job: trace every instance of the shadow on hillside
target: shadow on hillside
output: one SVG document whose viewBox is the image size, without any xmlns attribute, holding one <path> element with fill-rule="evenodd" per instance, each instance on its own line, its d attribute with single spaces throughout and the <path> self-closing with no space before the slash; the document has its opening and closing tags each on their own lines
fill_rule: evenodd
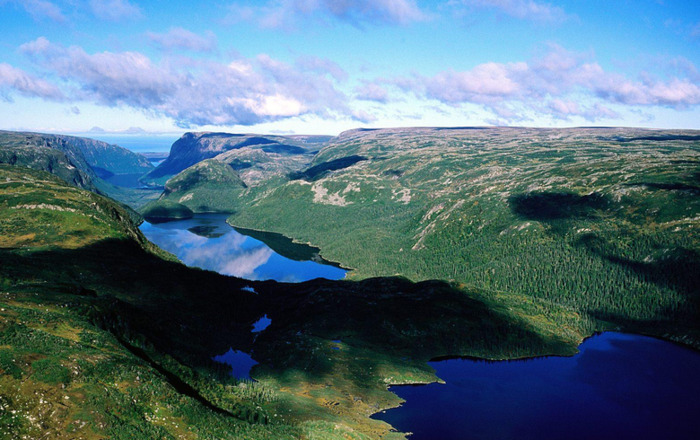
<svg viewBox="0 0 700 440">
<path fill-rule="evenodd" d="M 307 170 L 290 174 L 289 177 L 292 180 L 300 180 L 302 179 L 310 182 L 318 180 L 325 176 L 331 172 L 347 168 L 359 162 L 368 160 L 365 156 L 353 155 L 336 159 L 319 164 L 309 168 Z"/>
<path fill-rule="evenodd" d="M 583 196 L 567 192 L 531 192 L 511 196 L 508 201 L 513 213 L 522 218 L 546 222 L 570 219 L 590 218 L 597 215 L 597 211 L 605 209 L 608 205 L 608 198 L 595 193 Z"/>
<path fill-rule="evenodd" d="M 327 353 L 317 350 L 319 342 L 340 339 L 358 349 L 378 354 L 377 360 L 363 359 L 363 368 L 379 368 L 379 363 L 404 358 L 422 362 L 438 356 L 467 354 L 488 357 L 508 357 L 552 353 L 571 353 L 573 347 L 561 341 L 543 337 L 535 333 L 519 320 L 476 299 L 444 282 L 434 281 L 415 283 L 399 278 L 377 278 L 359 282 L 318 280 L 297 284 L 247 281 L 202 270 L 188 268 L 176 262 L 170 262 L 148 253 L 132 241 L 106 240 L 90 246 L 73 250 L 60 249 L 32 252 L 0 249 L 0 258 L 3 262 L 0 272 L 3 278 L 13 280 L 15 291 L 39 293 L 38 300 L 69 305 L 131 345 L 147 347 L 169 354 L 187 365 L 214 368 L 212 356 L 224 353 L 231 348 L 252 353 L 255 360 L 277 371 L 297 370 L 310 377 L 321 377 L 332 372 L 335 366 L 327 361 Z M 266 313 L 273 322 L 265 331 L 256 335 L 251 332 L 253 324 Z M 243 287 L 252 287 L 258 294 L 251 292 Z"/>
<path fill-rule="evenodd" d="M 676 135 L 670 134 L 666 135 L 655 135 L 632 137 L 629 138 L 619 137 L 613 139 L 622 143 L 640 141 L 649 141 L 653 142 L 668 141 L 696 141 L 700 140 L 700 136 L 696 135 L 686 135 L 678 134 Z"/>
<path fill-rule="evenodd" d="M 700 284 L 700 253 L 692 249 L 678 248 L 663 248 L 659 245 L 656 252 L 641 261 L 616 255 L 616 245 L 592 233 L 583 234 L 575 241 L 576 245 L 583 247 L 589 252 L 612 263 L 619 265 L 639 275 L 640 279 L 673 290 L 686 296 L 700 299 L 700 292 L 698 288 Z"/>
<path fill-rule="evenodd" d="M 638 275 L 640 281 L 653 283 L 659 286 L 668 288 L 687 296 L 697 297 L 700 283 L 700 256 L 697 251 L 675 247 L 669 248 L 664 252 L 662 243 L 657 244 L 659 254 L 641 262 L 624 256 L 624 251 L 617 242 L 592 233 L 577 235 L 573 244 L 584 248 L 593 255 L 624 268 Z M 581 196 L 576 194 L 560 192 L 533 192 L 511 196 L 509 200 L 512 212 L 523 219 L 539 221 L 549 225 L 551 233 L 557 235 L 558 239 L 565 240 L 573 225 L 569 220 L 597 220 L 602 214 L 614 215 L 617 211 L 607 209 L 611 203 L 607 197 L 596 194 Z M 631 185 L 641 185 L 662 190 L 671 190 L 696 191 L 697 187 L 679 183 L 636 183 Z M 641 236 L 637 240 L 649 239 Z"/>
</svg>

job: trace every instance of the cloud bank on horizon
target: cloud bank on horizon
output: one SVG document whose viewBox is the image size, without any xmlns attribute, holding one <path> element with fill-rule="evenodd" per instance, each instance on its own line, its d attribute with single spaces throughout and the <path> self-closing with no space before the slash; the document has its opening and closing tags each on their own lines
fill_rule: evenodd
<svg viewBox="0 0 700 440">
<path fill-rule="evenodd" d="M 456 125 L 529 125 L 533 126 L 606 125 L 700 128 L 700 5 L 693 2 L 666 2 L 643 0 L 636 2 L 508 0 L 305 0 L 231 1 L 215 6 L 183 1 L 89 0 L 0 0 L 0 22 L 6 30 L 0 56 L 0 128 L 84 132 L 95 126 L 114 132 L 137 126 L 156 132 L 196 129 L 332 133 L 357 126 Z"/>
</svg>

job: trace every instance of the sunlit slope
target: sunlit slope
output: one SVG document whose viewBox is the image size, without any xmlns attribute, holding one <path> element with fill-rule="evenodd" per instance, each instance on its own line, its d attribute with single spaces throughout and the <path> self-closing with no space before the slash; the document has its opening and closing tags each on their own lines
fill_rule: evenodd
<svg viewBox="0 0 700 440">
<path fill-rule="evenodd" d="M 687 328 L 696 326 L 698 289 L 700 282 L 700 133 L 692 131 L 659 131 L 628 129 L 453 129 L 419 128 L 413 129 L 357 130 L 344 133 L 318 153 L 310 167 L 291 181 L 262 193 L 231 217 L 230 222 L 237 226 L 276 231 L 320 247 L 324 257 L 353 268 L 352 278 L 400 274 L 414 280 L 443 279 L 510 294 L 531 296 L 566 306 L 598 318 L 650 328 L 658 324 L 679 338 L 688 337 Z"/>
<path fill-rule="evenodd" d="M 51 247 L 74 248 L 89 245 L 98 240 L 110 239 L 134 239 L 146 245 L 146 241 L 131 221 L 129 214 L 123 207 L 108 199 L 92 192 L 84 191 L 55 178 L 47 173 L 24 168 L 0 164 L 0 229 L 2 233 L 0 240 L 0 247 L 21 248 Z"/>
</svg>

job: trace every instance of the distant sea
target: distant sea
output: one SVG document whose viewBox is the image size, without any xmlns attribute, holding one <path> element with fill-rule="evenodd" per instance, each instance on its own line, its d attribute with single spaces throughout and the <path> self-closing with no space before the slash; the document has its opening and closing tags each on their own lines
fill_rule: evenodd
<svg viewBox="0 0 700 440">
<path fill-rule="evenodd" d="M 152 135 L 134 134 L 113 134 L 91 133 L 81 133 L 74 135 L 98 140 L 123 147 L 137 153 L 154 152 L 169 152 L 171 146 L 176 140 L 180 138 L 180 134 L 157 134 Z"/>
</svg>

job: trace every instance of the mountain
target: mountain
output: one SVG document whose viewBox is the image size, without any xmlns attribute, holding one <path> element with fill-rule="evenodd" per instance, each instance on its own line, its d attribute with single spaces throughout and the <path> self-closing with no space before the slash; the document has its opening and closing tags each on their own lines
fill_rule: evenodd
<svg viewBox="0 0 700 440">
<path fill-rule="evenodd" d="M 279 157 L 299 155 L 311 155 L 320 149 L 323 143 L 331 137 L 325 136 L 293 136 L 251 135 L 222 133 L 203 132 L 199 133 L 186 133 L 172 145 L 169 156 L 157 167 L 144 177 L 144 181 L 152 181 L 172 176 L 205 159 L 210 159 L 230 150 L 258 151 L 272 157 Z M 242 166 L 251 162 L 241 161 Z"/>
<path fill-rule="evenodd" d="M 215 159 L 206 159 L 186 169 L 166 182 L 164 193 L 159 199 L 143 207 L 141 211 L 145 218 L 156 221 L 177 218 L 190 218 L 194 212 L 233 212 L 231 206 L 236 205 L 241 192 L 247 187 L 236 171 L 226 164 Z M 196 200 L 196 204 L 191 209 L 187 205 L 189 200 Z"/>
<path fill-rule="evenodd" d="M 55 136 L 64 142 L 71 149 L 78 149 L 90 167 L 98 173 L 107 173 L 115 175 L 134 174 L 138 174 L 143 175 L 154 168 L 146 157 L 119 146 L 91 139 L 71 136 Z"/>
<path fill-rule="evenodd" d="M 298 284 L 246 281 L 184 266 L 145 240 L 123 206 L 102 196 L 71 185 L 53 175 L 18 165 L 47 153 L 61 159 L 50 168 L 70 169 L 81 162 L 56 149 L 34 144 L 28 157 L 16 153 L 15 166 L 0 164 L 0 405 L 16 412 L 1 420 L 8 431 L 31 439 L 48 433 L 53 438 L 165 438 L 186 435 L 202 438 L 403 438 L 388 425 L 368 416 L 401 403 L 387 385 L 437 381 L 427 362 L 435 357 L 461 355 L 495 360 L 551 354 L 572 355 L 580 341 L 594 332 L 613 329 L 659 336 L 700 349 L 700 233 L 700 135 L 697 131 L 620 129 L 419 128 L 347 131 L 314 154 L 265 152 L 254 145 L 228 150 L 194 164 L 169 179 L 158 204 L 164 217 L 208 210 L 232 211 L 229 224 L 274 232 L 320 247 L 322 256 L 352 269 L 349 281 L 316 280 Z M 251 373 L 256 382 L 235 380 L 212 357 L 233 350 L 249 353 L 260 363 Z M 263 333 L 252 333 L 253 324 L 264 315 L 273 321 Z"/>
<path fill-rule="evenodd" d="M 330 137 L 324 136 L 277 136 L 243 135 L 220 133 L 187 133 L 175 142 L 167 159 L 154 170 L 142 179 L 148 182 L 165 180 L 165 190 L 159 199 L 143 207 L 142 212 L 146 218 L 158 221 L 168 218 L 183 218 L 190 212 L 234 212 L 241 204 L 241 199 L 255 193 L 257 188 L 288 180 L 289 176 L 307 167 L 315 155 Z"/>
</svg>

